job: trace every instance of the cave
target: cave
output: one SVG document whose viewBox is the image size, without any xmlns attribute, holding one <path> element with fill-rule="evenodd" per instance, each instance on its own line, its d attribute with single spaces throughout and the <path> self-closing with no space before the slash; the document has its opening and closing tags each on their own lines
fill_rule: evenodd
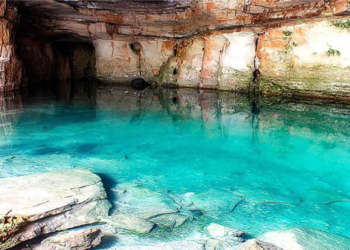
<svg viewBox="0 0 350 250">
<path fill-rule="evenodd" d="M 130 84 L 133 79 L 141 78 L 152 84 L 183 87 L 249 92 L 257 81 L 254 72 L 259 71 L 259 89 L 260 94 L 347 98 L 349 94 L 347 88 L 349 81 L 349 52 L 346 42 L 349 38 L 347 17 L 349 10 L 345 1 L 274 1 L 229 2 L 225 8 L 219 2 L 183 1 L 81 1 L 38 0 L 8 1 L 3 0 L 1 5 L 2 43 L 2 78 L 0 86 L 3 92 L 21 89 L 50 89 L 62 98 L 69 99 L 79 82 L 92 82 L 101 84 Z"/>
</svg>

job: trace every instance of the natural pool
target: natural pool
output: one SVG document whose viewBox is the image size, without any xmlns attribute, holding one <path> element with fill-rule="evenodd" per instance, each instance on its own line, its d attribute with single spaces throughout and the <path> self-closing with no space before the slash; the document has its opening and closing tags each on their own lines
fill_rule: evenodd
<svg viewBox="0 0 350 250">
<path fill-rule="evenodd" d="M 318 102 L 259 98 L 253 99 L 233 93 L 189 90 L 151 89 L 136 91 L 128 87 L 101 87 L 87 95 L 83 90 L 76 94 L 70 103 L 56 101 L 44 95 L 22 99 L 11 97 L 2 100 L 0 155 L 0 178 L 73 168 L 89 168 L 102 176 L 114 205 L 114 211 L 129 208 L 120 202 L 120 196 L 129 186 L 140 188 L 148 194 L 159 194 L 180 203 L 190 200 L 201 207 L 203 214 L 197 218 L 171 230 L 155 229 L 147 236 L 141 237 L 147 242 L 161 239 L 194 238 L 201 234 L 205 226 L 212 222 L 246 231 L 250 238 L 267 232 L 290 227 L 306 226 L 345 236 L 350 236 L 350 139 L 350 105 Z M 136 239 L 129 239 L 118 243 L 126 244 Z"/>
</svg>

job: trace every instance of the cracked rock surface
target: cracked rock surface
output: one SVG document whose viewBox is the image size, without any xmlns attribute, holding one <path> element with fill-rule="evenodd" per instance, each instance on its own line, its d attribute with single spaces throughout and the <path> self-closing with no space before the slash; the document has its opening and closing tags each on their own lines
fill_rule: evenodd
<svg viewBox="0 0 350 250">
<path fill-rule="evenodd" d="M 47 234 L 89 224 L 100 222 L 98 216 L 107 216 L 110 206 L 107 196 L 102 184 L 100 177 L 86 169 L 72 169 L 72 170 L 19 177 L 0 179 L 0 192 L 3 194 L 0 198 L 0 214 L 4 216 L 14 216 L 23 218 L 27 222 L 18 226 L 17 230 L 10 231 L 11 235 L 7 235 L 6 240 L 0 245 L 0 249 L 8 249 L 20 243 L 34 238 L 40 235 Z"/>
</svg>

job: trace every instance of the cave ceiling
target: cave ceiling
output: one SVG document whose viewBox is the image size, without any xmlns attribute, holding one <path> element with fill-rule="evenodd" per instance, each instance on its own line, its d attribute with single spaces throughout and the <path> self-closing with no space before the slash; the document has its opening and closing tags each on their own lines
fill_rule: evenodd
<svg viewBox="0 0 350 250">
<path fill-rule="evenodd" d="M 95 39 L 112 39 L 119 36 L 140 36 L 166 38 L 182 38 L 205 32 L 229 29 L 256 28 L 277 25 L 288 21 L 335 17 L 349 14 L 348 2 L 343 0 L 326 1 L 300 0 L 289 1 L 283 0 L 199 0 L 193 1 L 185 0 L 171 1 L 145 0 L 141 1 L 109 0 L 68 0 L 64 1 L 46 0 L 23 0 L 15 1 L 21 14 L 21 24 L 19 30 L 20 35 L 25 36 L 51 37 L 58 40 L 87 41 Z"/>
</svg>

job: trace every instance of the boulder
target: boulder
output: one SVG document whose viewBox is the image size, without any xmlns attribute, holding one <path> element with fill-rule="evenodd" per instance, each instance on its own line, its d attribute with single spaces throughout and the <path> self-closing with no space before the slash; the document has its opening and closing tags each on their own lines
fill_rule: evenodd
<svg viewBox="0 0 350 250">
<path fill-rule="evenodd" d="M 155 224 L 146 220 L 132 215 L 126 214 L 115 214 L 115 215 L 103 218 L 100 219 L 105 222 L 110 226 L 113 228 L 120 229 L 131 232 L 134 232 L 140 234 L 144 234 L 148 233 L 153 229 L 154 225 Z"/>
<path fill-rule="evenodd" d="M 170 214 L 178 212 L 181 206 L 174 202 L 174 200 L 167 196 L 140 186 L 135 185 L 128 183 L 127 184 L 119 185 L 118 190 L 114 190 L 117 194 L 117 213 L 132 214 L 140 218 L 147 220 L 160 215 L 165 214 Z"/>
<path fill-rule="evenodd" d="M 207 242 L 207 249 L 210 250 L 210 249 L 215 250 L 226 250 L 237 249 L 238 245 L 242 242 L 244 242 L 244 238 L 245 232 L 241 230 L 231 228 L 214 223 L 211 223 L 208 227 L 207 225 L 206 231 L 210 237 L 210 238 Z"/>
<path fill-rule="evenodd" d="M 239 246 L 240 242 L 233 240 L 218 240 L 213 249 L 214 250 L 235 250 Z"/>
<path fill-rule="evenodd" d="M 257 238 L 262 240 L 273 244 L 285 250 L 317 250 L 321 249 L 334 250 L 338 250 L 349 249 L 350 243 L 350 238 L 333 234 L 319 230 L 309 228 L 305 227 L 295 228 L 281 230 L 267 233 Z"/>
<path fill-rule="evenodd" d="M 227 191 L 210 189 L 206 192 L 197 194 L 190 195 L 189 198 L 193 203 L 197 207 L 205 213 L 216 215 L 219 213 L 229 213 L 233 211 L 236 206 L 243 198 L 231 192 Z"/>
<path fill-rule="evenodd" d="M 255 239 L 251 239 L 244 243 L 239 249 L 240 250 L 283 250 L 283 249 L 270 243 L 262 241 L 262 240 Z"/>
<path fill-rule="evenodd" d="M 0 198 L 0 215 L 8 217 L 23 218 L 22 223 L 15 223 L 6 227 L 6 232 L 0 232 L 2 235 L 6 234 L 5 239 L 0 246 L 0 250 L 7 249 L 38 236 L 94 223 L 100 222 L 99 216 L 107 216 L 110 206 L 107 196 L 102 184 L 100 177 L 86 169 L 74 169 L 51 173 L 39 174 L 28 176 L 0 179 L 0 191 L 2 195 Z"/>
<path fill-rule="evenodd" d="M 180 225 L 184 224 L 189 218 L 190 217 L 184 214 L 176 213 L 174 214 L 166 214 L 160 215 L 151 219 L 150 220 L 156 224 L 158 224 L 156 225 L 163 228 L 163 227 L 171 229 L 175 227 L 182 226 Z"/>
<path fill-rule="evenodd" d="M 206 230 L 211 237 L 217 239 L 226 239 L 238 237 L 243 237 L 245 234 L 245 232 L 241 230 L 237 229 L 232 229 L 228 227 L 223 226 L 215 223 L 211 223 L 206 229 Z"/>
<path fill-rule="evenodd" d="M 81 250 L 90 249 L 95 247 L 99 245 L 103 236 L 101 230 L 97 228 L 92 229 L 83 229 L 61 233 L 49 237 L 43 240 L 39 246 L 35 246 L 31 249 L 36 250 Z"/>
</svg>

